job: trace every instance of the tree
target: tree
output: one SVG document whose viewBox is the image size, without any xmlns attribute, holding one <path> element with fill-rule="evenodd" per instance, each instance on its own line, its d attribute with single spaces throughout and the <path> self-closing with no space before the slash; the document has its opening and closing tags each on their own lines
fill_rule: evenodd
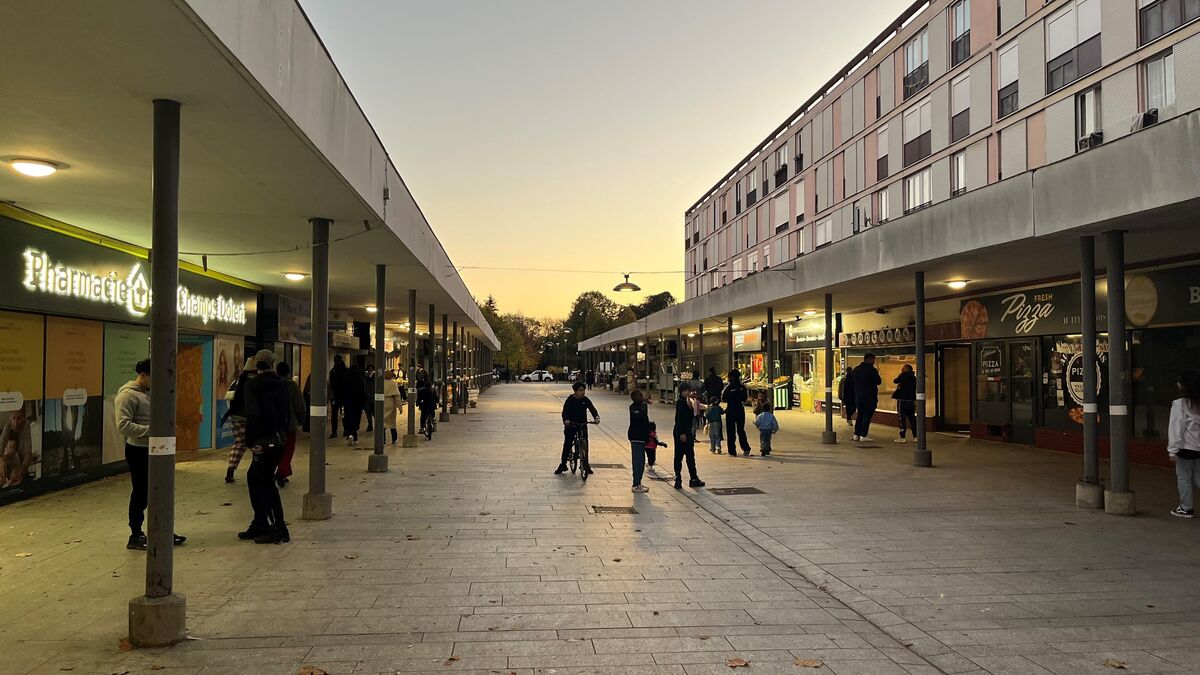
<svg viewBox="0 0 1200 675">
<path fill-rule="evenodd" d="M 570 311 L 563 323 L 565 330 L 576 343 L 600 334 L 612 328 L 621 310 L 621 306 L 597 291 L 590 291 L 580 294 L 573 303 Z"/>
<path fill-rule="evenodd" d="M 649 296 L 640 303 L 636 305 L 631 306 L 637 318 L 640 319 L 670 307 L 676 304 L 676 300 L 668 290 Z"/>
</svg>

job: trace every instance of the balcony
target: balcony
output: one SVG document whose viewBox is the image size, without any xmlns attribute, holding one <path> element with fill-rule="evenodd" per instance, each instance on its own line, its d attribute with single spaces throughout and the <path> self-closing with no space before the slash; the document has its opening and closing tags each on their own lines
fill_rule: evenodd
<svg viewBox="0 0 1200 675">
<path fill-rule="evenodd" d="M 1047 65 L 1047 94 L 1062 88 L 1084 76 L 1098 69 L 1101 65 L 1101 36 L 1098 34 L 1050 61 Z"/>
<path fill-rule="evenodd" d="M 781 185 L 788 180 L 788 166 L 785 164 L 774 172 L 774 183 L 776 187 Z"/>
<path fill-rule="evenodd" d="M 1159 0 L 1142 8 L 1139 15 L 1140 35 L 1139 45 L 1144 45 L 1163 36 L 1200 17 L 1200 0 Z"/>
<path fill-rule="evenodd" d="M 951 67 L 956 66 L 966 60 L 970 55 L 970 31 L 968 30 L 953 40 L 951 46 Z"/>
<path fill-rule="evenodd" d="M 754 205 L 757 200 L 757 190 L 752 190 L 747 194 L 746 205 L 747 208 Z"/>
<path fill-rule="evenodd" d="M 904 99 L 906 100 L 929 85 L 929 65 L 927 61 L 904 77 Z"/>
</svg>

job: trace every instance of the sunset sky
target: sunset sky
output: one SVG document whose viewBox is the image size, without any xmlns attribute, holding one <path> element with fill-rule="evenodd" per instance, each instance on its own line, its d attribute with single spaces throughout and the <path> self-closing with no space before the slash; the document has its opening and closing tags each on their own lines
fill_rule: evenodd
<svg viewBox="0 0 1200 675">
<path fill-rule="evenodd" d="M 494 294 L 502 309 L 539 317 L 563 316 L 580 291 L 612 289 L 623 271 L 667 271 L 671 274 L 636 274 L 631 278 L 648 293 L 668 290 L 683 299 L 683 211 L 906 7 L 908 0 L 671 0 L 300 0 L 433 227 L 478 299 Z M 484 270 L 471 267 L 579 269 L 574 273 Z M 623 303 L 640 301 L 645 294 L 609 294 Z"/>
</svg>

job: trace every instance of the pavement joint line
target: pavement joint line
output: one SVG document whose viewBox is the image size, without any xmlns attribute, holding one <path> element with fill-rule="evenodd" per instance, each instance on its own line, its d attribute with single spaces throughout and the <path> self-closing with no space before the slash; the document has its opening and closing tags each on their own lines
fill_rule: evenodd
<svg viewBox="0 0 1200 675">
<path fill-rule="evenodd" d="M 688 501 L 702 511 L 701 518 L 746 553 L 757 559 L 756 551 L 798 573 L 810 586 L 837 600 L 856 616 L 900 643 L 905 651 L 921 661 L 920 665 L 935 669 L 942 673 L 949 673 L 930 660 L 929 656 L 936 656 L 952 650 L 905 619 L 884 608 L 883 615 L 896 618 L 898 622 L 881 625 L 850 605 L 867 600 L 879 607 L 875 601 L 865 597 L 835 575 L 808 560 L 774 538 L 730 511 L 706 492 L 694 490 L 685 493 L 678 490 L 670 490 L 666 493 L 678 502 Z M 612 445 L 620 446 L 621 442 L 610 429 L 598 424 L 597 428 Z M 917 643 L 914 638 L 933 641 L 945 651 L 937 651 L 936 647 L 927 649 Z M 778 553 L 764 546 L 750 536 L 747 530 L 769 542 Z M 775 576 L 798 590 L 803 590 L 774 570 L 770 570 Z M 561 403 L 564 399 L 544 389 L 546 395 Z M 802 564 L 792 565 L 785 558 L 797 558 Z M 890 660 L 903 667 L 901 662 L 886 654 Z M 737 535 L 736 539 L 730 536 L 728 529 Z M 728 514 L 726 519 L 720 512 Z"/>
</svg>

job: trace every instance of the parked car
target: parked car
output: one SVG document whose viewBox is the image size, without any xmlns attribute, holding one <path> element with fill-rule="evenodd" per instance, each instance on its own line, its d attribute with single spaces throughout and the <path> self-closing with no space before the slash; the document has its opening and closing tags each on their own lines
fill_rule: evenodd
<svg viewBox="0 0 1200 675">
<path fill-rule="evenodd" d="M 581 372 L 578 370 L 572 370 L 568 377 L 568 382 L 574 382 L 579 381 L 581 377 Z"/>
<path fill-rule="evenodd" d="M 522 375 L 520 379 L 523 382 L 547 382 L 555 380 L 553 374 L 544 370 L 536 370 Z"/>
</svg>

